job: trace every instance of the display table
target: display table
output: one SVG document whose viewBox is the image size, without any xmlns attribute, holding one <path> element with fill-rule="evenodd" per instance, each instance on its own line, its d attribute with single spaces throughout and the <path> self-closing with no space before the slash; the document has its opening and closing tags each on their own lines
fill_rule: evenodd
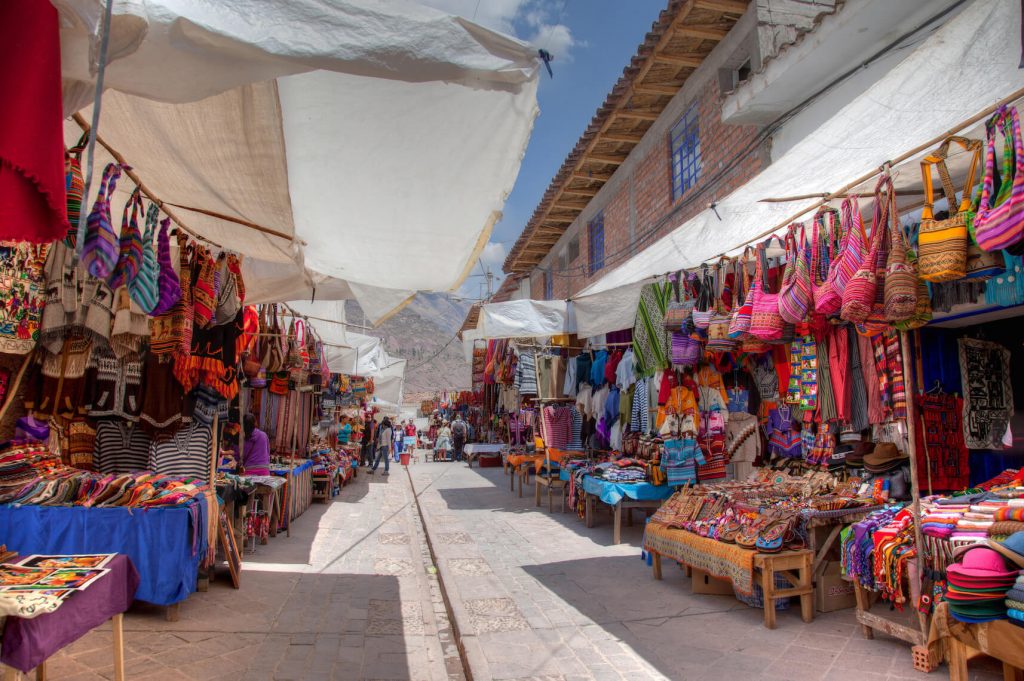
<svg viewBox="0 0 1024 681">
<path fill-rule="evenodd" d="M 139 600 L 158 605 L 172 606 L 186 599 L 196 588 L 199 565 L 207 552 L 207 533 L 209 513 L 205 496 L 199 495 L 196 501 L 185 506 L 144 508 L 108 508 L 25 506 L 0 505 L 0 534 L 7 546 L 23 555 L 40 554 L 46 555 L 116 553 L 127 554 L 138 573 L 138 587 L 135 597 Z"/>
<path fill-rule="evenodd" d="M 284 491 L 283 507 L 289 511 L 282 514 L 283 525 L 281 529 L 285 529 L 289 526 L 290 522 L 300 516 L 312 504 L 312 480 L 313 460 L 306 460 L 290 470 L 286 468 L 271 466 L 271 472 L 274 476 L 283 477 L 290 482 Z"/>
<path fill-rule="evenodd" d="M 519 483 L 518 497 L 522 498 L 524 485 L 528 484 L 531 471 L 535 470 L 538 464 L 543 464 L 546 455 L 542 454 L 514 454 L 508 455 L 506 461 L 511 468 L 512 474 L 510 481 L 510 491 L 514 491 L 517 479 Z"/>
<path fill-rule="evenodd" d="M 106 566 L 111 571 L 83 590 L 73 594 L 54 612 L 43 614 L 31 619 L 8 617 L 4 628 L 0 656 L 0 663 L 6 666 L 5 679 L 16 679 L 18 671 L 25 672 L 42 667 L 47 659 L 108 620 L 112 620 L 114 677 L 118 681 L 124 680 L 124 653 L 122 619 L 135 597 L 140 583 L 140 576 L 126 555 L 116 555 Z"/>
<path fill-rule="evenodd" d="M 508 445 L 497 443 L 471 443 L 464 446 L 464 456 L 470 468 L 474 461 L 479 454 L 492 453 L 501 454 L 505 452 L 509 449 Z"/>
<path fill-rule="evenodd" d="M 667 557 L 688 567 L 701 569 L 714 577 L 730 581 L 736 591 L 748 596 L 752 594 L 755 576 L 759 573 L 763 595 L 765 628 L 775 629 L 775 599 L 800 596 L 802 620 L 812 622 L 814 614 L 812 566 L 813 554 L 810 550 L 786 551 L 778 553 L 761 553 L 697 535 L 682 529 L 672 529 L 657 523 L 648 523 L 644 535 L 644 548 L 651 554 L 654 579 L 662 579 L 662 557 Z M 791 584 L 790 588 L 777 588 L 775 575 L 780 575 Z"/>
<path fill-rule="evenodd" d="M 1020 681 L 1024 676 L 1024 629 L 1004 620 L 973 624 L 958 621 L 949 615 L 947 602 L 937 604 L 932 620 L 929 639 L 929 648 L 941 647 L 945 652 L 944 656 L 949 666 L 949 681 L 966 681 L 970 678 L 968 670 L 968 661 L 982 654 L 990 656 L 1002 662 L 1004 681 Z"/>
<path fill-rule="evenodd" d="M 287 488 L 287 479 L 273 475 L 269 476 L 246 476 L 247 480 L 255 483 L 256 487 L 253 497 L 259 499 L 262 510 L 268 513 L 269 535 L 275 537 L 279 528 L 286 527 L 287 523 L 282 519 L 285 515 L 284 506 L 285 495 Z M 267 544 L 267 539 L 261 539 L 261 544 Z"/>
<path fill-rule="evenodd" d="M 613 512 L 613 544 L 619 544 L 621 539 L 622 511 L 626 511 L 627 526 L 632 526 L 632 509 L 642 509 L 657 510 L 665 500 L 676 491 L 674 487 L 663 485 L 658 486 L 646 482 L 630 483 L 620 483 L 603 480 L 586 474 L 582 479 L 584 498 L 586 527 L 593 527 L 597 502 L 603 503 L 611 507 Z M 559 474 L 567 481 L 568 470 Z"/>
</svg>

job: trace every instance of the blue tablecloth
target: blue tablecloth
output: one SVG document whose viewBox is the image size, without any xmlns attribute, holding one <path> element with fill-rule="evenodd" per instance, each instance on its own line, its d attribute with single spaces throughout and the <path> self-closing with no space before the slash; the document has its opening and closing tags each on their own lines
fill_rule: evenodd
<svg viewBox="0 0 1024 681">
<path fill-rule="evenodd" d="M 293 475 L 297 475 L 313 466 L 313 460 L 305 460 L 290 471 Z M 289 472 L 287 468 L 271 467 L 271 474 L 279 476 L 286 477 Z"/>
<path fill-rule="evenodd" d="M 667 499 L 677 490 L 673 487 L 665 485 L 657 486 L 646 482 L 634 483 L 617 483 L 602 480 L 586 474 L 583 478 L 583 488 L 586 493 L 598 496 L 601 501 L 609 505 L 616 505 L 625 498 L 636 500 L 652 500 Z"/>
<path fill-rule="evenodd" d="M 207 552 L 206 529 L 207 506 L 205 497 L 200 496 L 195 517 L 188 507 L 151 508 L 147 509 L 25 506 L 0 505 L 0 535 L 8 548 L 24 556 L 32 554 L 69 554 L 120 553 L 127 554 L 138 571 L 140 581 L 135 597 L 139 600 L 159 605 L 170 605 L 184 600 L 195 590 L 199 563 Z"/>
</svg>

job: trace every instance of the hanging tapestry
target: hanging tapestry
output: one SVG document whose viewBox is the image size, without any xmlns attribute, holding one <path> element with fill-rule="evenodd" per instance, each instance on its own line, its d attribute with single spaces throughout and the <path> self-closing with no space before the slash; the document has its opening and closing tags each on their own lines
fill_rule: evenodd
<svg viewBox="0 0 1024 681">
<path fill-rule="evenodd" d="M 961 377 L 964 393 L 963 417 L 965 445 L 971 449 L 1003 449 L 1002 441 L 1013 413 L 1013 398 L 1010 377 L 1010 352 L 1000 344 L 967 338 L 962 338 L 958 340 Z"/>
<path fill-rule="evenodd" d="M 961 417 L 963 406 L 962 400 L 956 394 L 923 394 L 917 397 L 921 426 L 917 431 L 917 453 L 920 484 L 930 494 L 935 490 L 955 491 L 966 488 L 969 484 L 968 451 L 964 443 L 964 430 Z"/>
<path fill-rule="evenodd" d="M 668 365 L 670 338 L 669 332 L 664 329 L 663 324 L 671 291 L 671 284 L 667 283 L 646 285 L 642 288 L 633 333 L 633 347 L 636 358 L 637 369 L 641 375 L 648 376 Z"/>
</svg>

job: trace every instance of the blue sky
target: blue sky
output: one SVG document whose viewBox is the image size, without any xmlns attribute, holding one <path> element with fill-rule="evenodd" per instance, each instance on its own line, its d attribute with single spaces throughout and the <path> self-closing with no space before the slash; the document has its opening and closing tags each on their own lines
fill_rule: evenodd
<svg viewBox="0 0 1024 681">
<path fill-rule="evenodd" d="M 516 184 L 505 207 L 503 218 L 498 224 L 480 260 L 497 275 L 495 289 L 500 281 L 501 267 L 506 254 L 528 221 L 549 183 L 618 78 L 662 9 L 668 5 L 668 0 L 419 0 L 426 4 L 531 42 L 553 54 L 554 79 L 542 73 L 538 96 L 540 111 Z M 480 277 L 468 279 L 461 292 L 469 298 L 480 295 Z"/>
</svg>

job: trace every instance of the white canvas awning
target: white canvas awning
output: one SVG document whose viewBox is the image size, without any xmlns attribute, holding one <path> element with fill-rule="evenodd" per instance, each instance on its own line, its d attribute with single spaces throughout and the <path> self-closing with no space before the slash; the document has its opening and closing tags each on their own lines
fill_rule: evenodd
<svg viewBox="0 0 1024 681">
<path fill-rule="evenodd" d="M 716 204 L 716 211 L 705 210 L 583 290 L 580 299 L 701 264 L 724 252 L 730 252 L 803 208 L 815 202 L 759 203 L 763 198 L 817 194 L 833 191 L 935 137 L 940 136 L 986 107 L 1024 87 L 1024 71 L 1020 71 L 1020 4 L 996 0 L 977 0 L 929 37 L 906 59 L 752 180 Z M 910 166 L 897 181 L 898 187 L 911 176 L 920 185 L 918 169 Z"/>
<path fill-rule="evenodd" d="M 576 332 L 576 325 L 570 306 L 566 301 L 558 300 L 544 301 L 522 299 L 504 302 L 484 304 L 481 308 L 478 326 L 485 338 L 542 337 Z"/>
<path fill-rule="evenodd" d="M 240 0 L 230 3 L 185 3 L 178 0 L 117 1 L 99 132 L 126 159 L 149 187 L 194 231 L 247 257 L 245 268 L 253 302 L 355 297 L 374 321 L 383 319 L 418 290 L 457 289 L 487 241 L 517 175 L 536 113 L 537 64 L 534 49 L 525 43 L 415 3 L 396 0 Z M 61 14 L 65 109 L 91 116 L 99 0 L 53 0 Z M 94 190 L 107 157 L 98 153 Z M 69 122 L 65 137 L 71 143 L 81 132 Z M 119 211 L 126 193 L 112 202 Z"/>
</svg>

